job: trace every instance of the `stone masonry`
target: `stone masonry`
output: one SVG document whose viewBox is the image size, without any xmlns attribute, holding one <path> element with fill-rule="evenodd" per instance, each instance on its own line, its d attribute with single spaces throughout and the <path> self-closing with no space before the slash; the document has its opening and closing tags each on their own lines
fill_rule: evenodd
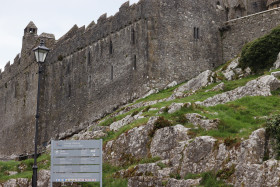
<svg viewBox="0 0 280 187">
<path fill-rule="evenodd" d="M 229 10 L 236 18 L 237 12 L 232 11 L 240 4 L 230 4 L 225 0 L 221 1 L 211 0 L 140 0 L 137 4 L 129 5 L 129 2 L 123 4 L 115 15 L 109 17 L 105 14 L 101 16 L 96 23 L 92 22 L 86 27 L 78 28 L 75 24 L 61 39 L 55 40 L 54 35 L 46 33 L 37 36 L 38 27 L 31 21 L 24 30 L 23 42 L 21 54 L 17 55 L 13 64 L 7 63 L 4 71 L 0 73 L 0 158 L 11 158 L 12 155 L 31 154 L 33 150 L 33 146 L 37 87 L 37 66 L 32 49 L 38 45 L 41 39 L 45 40 L 47 47 L 51 49 L 44 66 L 44 73 L 41 82 L 39 141 L 41 147 L 46 146 L 50 139 L 59 139 L 59 134 L 70 129 L 74 132 L 99 119 L 124 104 L 145 94 L 153 88 L 162 89 L 171 82 L 175 81 L 179 83 L 192 78 L 205 70 L 212 69 L 222 64 L 225 58 L 234 55 L 241 48 L 240 44 L 235 45 L 237 49 L 231 49 L 232 43 L 245 41 L 236 37 L 241 32 L 234 28 L 244 24 L 239 21 L 226 22 L 233 29 L 225 31 L 225 34 L 221 38 L 221 30 L 229 17 Z M 266 29 L 268 30 L 279 21 L 279 10 L 272 10 L 261 14 L 262 16 L 255 15 L 250 17 L 241 18 L 248 28 L 257 25 L 252 21 L 246 21 L 255 18 L 258 23 L 266 25 L 265 18 L 274 15 L 275 19 L 270 19 L 271 25 Z M 260 7 L 252 10 L 252 2 L 248 0 L 245 7 L 246 15 L 255 13 L 264 10 Z M 257 32 L 252 38 L 261 36 L 264 32 Z M 244 38 L 247 33 L 241 33 Z M 261 5 L 262 1 L 256 1 Z"/>
</svg>

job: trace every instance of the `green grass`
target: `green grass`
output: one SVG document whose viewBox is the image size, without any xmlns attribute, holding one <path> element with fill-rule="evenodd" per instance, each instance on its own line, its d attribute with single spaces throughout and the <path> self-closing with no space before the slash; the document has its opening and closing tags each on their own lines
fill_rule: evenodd
<svg viewBox="0 0 280 187">
<path fill-rule="evenodd" d="M 26 178 L 31 179 L 32 175 L 32 173 L 33 159 L 26 159 L 28 160 L 20 161 L 1 161 L 0 164 L 0 182 L 2 182 L 6 181 L 10 179 L 17 178 Z M 38 158 L 37 161 L 39 170 L 42 169 L 49 169 L 50 167 L 50 155 L 44 154 Z M 18 173 L 19 174 L 9 176 L 8 173 L 8 171 L 17 171 Z M 24 169 L 21 171 L 20 172 L 19 166 L 22 166 Z"/>
<path fill-rule="evenodd" d="M 217 112 L 217 115 L 213 115 L 205 114 L 208 118 L 218 118 L 221 120 L 221 124 L 217 130 L 203 131 L 197 135 L 206 135 L 213 136 L 218 138 L 235 137 L 240 138 L 244 137 L 248 137 L 251 133 L 253 131 L 261 127 L 265 123 L 265 119 L 261 119 L 260 117 L 267 116 L 280 112 L 280 96 L 270 96 L 268 97 L 258 96 L 256 97 L 245 97 L 236 101 L 224 104 L 206 108 L 204 109 L 210 112 Z M 256 119 L 253 117 L 257 117 Z"/>
</svg>

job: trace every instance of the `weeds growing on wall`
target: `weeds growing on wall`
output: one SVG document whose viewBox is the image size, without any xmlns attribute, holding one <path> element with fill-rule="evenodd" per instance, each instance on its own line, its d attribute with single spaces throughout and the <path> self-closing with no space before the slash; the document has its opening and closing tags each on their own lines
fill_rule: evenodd
<svg viewBox="0 0 280 187">
<path fill-rule="evenodd" d="M 270 68 L 276 60 L 278 54 L 280 50 L 280 26 L 274 28 L 270 33 L 251 42 L 250 42 L 243 47 L 240 60 L 240 64 L 241 68 L 246 69 L 244 68 L 250 67 L 253 72 L 256 73 L 261 73 Z"/>
<path fill-rule="evenodd" d="M 275 139 L 274 146 L 273 144 L 276 154 L 277 152 L 277 158 L 279 161 L 280 157 L 280 114 L 277 114 L 268 119 L 266 125 L 266 133 L 268 133 L 269 137 Z"/>
</svg>

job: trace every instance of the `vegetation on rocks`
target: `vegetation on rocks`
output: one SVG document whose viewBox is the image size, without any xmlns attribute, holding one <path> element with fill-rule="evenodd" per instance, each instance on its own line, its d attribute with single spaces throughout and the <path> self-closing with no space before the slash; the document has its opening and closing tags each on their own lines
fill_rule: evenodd
<svg viewBox="0 0 280 187">
<path fill-rule="evenodd" d="M 267 120 L 266 127 L 266 132 L 268 133 L 269 137 L 274 139 L 275 140 L 273 145 L 274 147 L 274 149 L 277 155 L 277 159 L 280 159 L 280 115 L 278 114 L 271 117 Z"/>
<path fill-rule="evenodd" d="M 263 72 L 271 67 L 276 60 L 279 52 L 280 46 L 280 26 L 279 26 L 274 29 L 268 34 L 251 42 L 250 42 L 243 47 L 240 60 L 240 65 L 243 69 L 249 67 L 251 68 L 253 72 L 257 73 L 259 72 Z"/>
</svg>

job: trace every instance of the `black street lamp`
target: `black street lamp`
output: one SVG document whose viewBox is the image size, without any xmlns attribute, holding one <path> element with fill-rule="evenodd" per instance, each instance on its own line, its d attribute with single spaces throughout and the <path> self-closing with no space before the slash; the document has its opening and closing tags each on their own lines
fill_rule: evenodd
<svg viewBox="0 0 280 187">
<path fill-rule="evenodd" d="M 33 170 L 32 183 L 32 187 L 37 187 L 37 168 L 38 170 L 37 161 L 37 148 L 38 130 L 39 111 L 39 107 L 40 89 L 40 83 L 42 71 L 42 66 L 44 62 L 49 51 L 49 50 L 46 46 L 45 48 L 44 42 L 45 41 L 41 40 L 40 45 L 34 49 L 33 50 L 35 54 L 36 60 L 38 64 L 38 83 L 37 98 L 37 102 L 36 115 L 35 136 L 34 142 L 35 144 L 34 161 Z"/>
</svg>

